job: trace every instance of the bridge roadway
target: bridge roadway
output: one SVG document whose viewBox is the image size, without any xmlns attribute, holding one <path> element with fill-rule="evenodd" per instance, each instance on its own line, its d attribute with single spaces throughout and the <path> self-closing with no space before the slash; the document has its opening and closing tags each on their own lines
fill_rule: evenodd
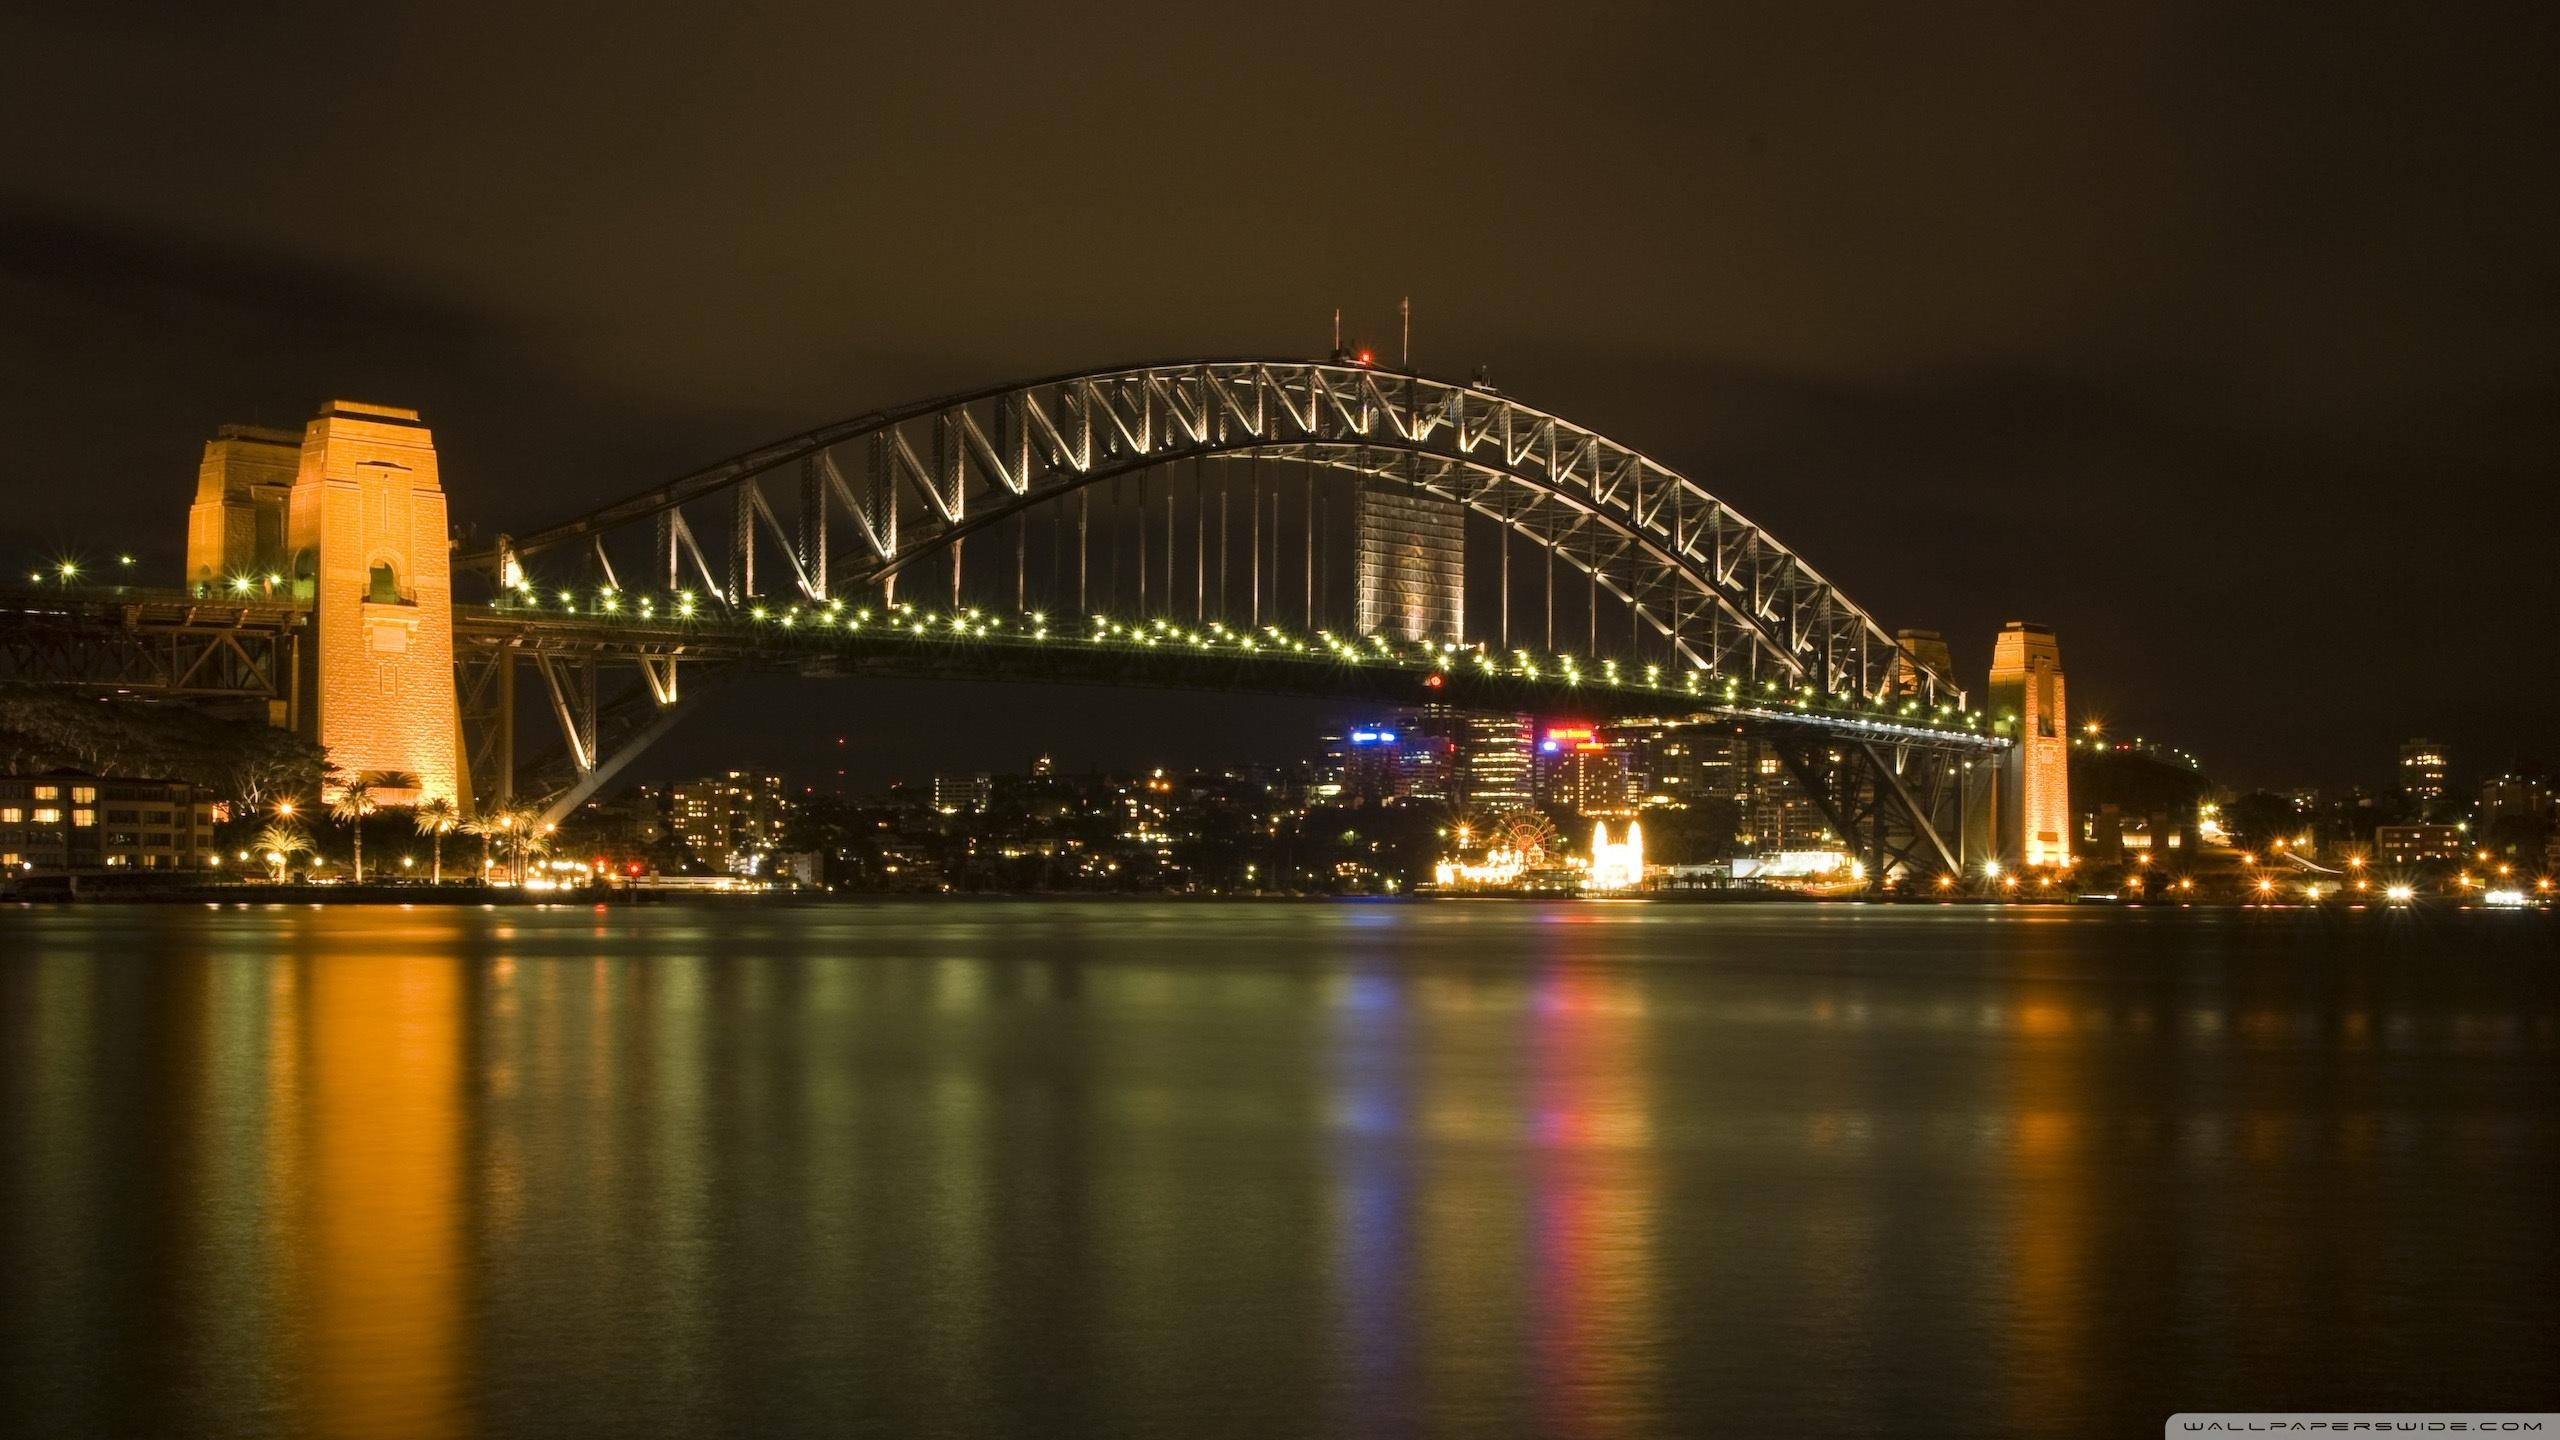
<svg viewBox="0 0 2560 1440">
<path fill-rule="evenodd" d="M 799 675 L 1023 681 L 1314 696 L 1406 709 L 1436 702 L 1470 710 L 1566 716 L 1598 721 L 1635 719 L 1720 720 L 1879 743 L 1988 754 L 2009 743 L 1993 717 L 1951 706 L 1782 689 L 1770 681 L 1753 691 L 1698 671 L 1569 656 L 1493 655 L 1481 649 L 1228 626 L 1222 623 L 1134 622 L 905 607 L 893 614 L 838 606 L 759 606 L 743 619 L 616 595 L 613 611 L 513 602 L 456 608 L 456 659 L 468 669 L 473 654 L 701 665 Z"/>
</svg>

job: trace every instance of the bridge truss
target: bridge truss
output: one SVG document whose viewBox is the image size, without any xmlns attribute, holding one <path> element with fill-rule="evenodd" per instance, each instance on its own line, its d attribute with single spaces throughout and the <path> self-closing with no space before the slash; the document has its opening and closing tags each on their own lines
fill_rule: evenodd
<svg viewBox="0 0 2560 1440">
<path fill-rule="evenodd" d="M 306 612 L 292 605 L 211 601 L 118 586 L 85 592 L 0 591 L 0 683 L 53 685 L 192 701 L 234 701 L 257 706 L 271 723 L 289 726 L 298 718 L 299 661 L 307 635 Z"/>
<path fill-rule="evenodd" d="M 1467 551 L 1470 633 L 1444 638 L 1484 654 L 1528 660 L 1529 646 L 1670 669 L 1753 694 L 1813 695 L 1832 705 L 1916 704 L 1924 713 L 1962 712 L 1964 696 L 1798 555 L 1696 482 L 1623 444 L 1491 389 L 1338 362 L 1235 359 L 1126 367 L 985 389 L 857 417 L 776 441 L 585 515 L 457 557 L 457 571 L 481 573 L 500 609 L 456 626 L 463 699 L 479 793 L 538 792 L 561 814 L 597 789 L 720 675 L 778 663 L 766 644 L 706 643 L 706 632 L 785 607 L 941 607 L 1263 626 L 1275 620 L 1314 634 L 1349 628 L 1347 517 L 1362 485 L 1436 498 L 1466 518 Z M 1991 737 L 1885 748 L 1763 719 L 1805 791 L 1881 864 L 1948 869 L 1960 864 L 1963 754 Z M 645 597 L 696 624 L 643 641 L 598 597 Z M 518 689 L 558 732 L 541 756 L 516 753 Z M 873 656 L 865 667 L 910 667 L 914 660 Z"/>
</svg>

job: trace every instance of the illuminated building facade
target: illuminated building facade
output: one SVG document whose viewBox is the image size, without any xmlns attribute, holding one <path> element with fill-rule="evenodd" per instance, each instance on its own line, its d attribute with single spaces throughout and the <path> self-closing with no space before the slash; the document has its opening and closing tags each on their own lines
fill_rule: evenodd
<svg viewBox="0 0 2560 1440">
<path fill-rule="evenodd" d="M 978 773 L 967 775 L 936 775 L 932 782 L 932 801 L 934 808 L 945 813 L 972 813 L 983 811 L 991 801 L 993 784 L 990 774 Z"/>
<path fill-rule="evenodd" d="M 2455 825 L 2412 824 L 2377 826 L 2372 852 L 2376 861 L 2386 866 L 2402 866 L 2427 861 L 2458 861 L 2467 849 L 2465 833 Z"/>
<path fill-rule="evenodd" d="M 2401 794 L 2413 811 L 2423 817 L 2439 806 L 2448 792 L 2449 764 L 2446 748 L 2429 739 L 2417 738 L 2404 742 L 2399 751 L 2399 786 Z"/>
<path fill-rule="evenodd" d="M 1625 814 L 1631 811 L 1627 771 L 1622 757 L 1588 725 L 1552 726 L 1537 747 L 1541 800 L 1589 816 Z"/>
<path fill-rule="evenodd" d="M 2063 673 L 2054 632 L 2043 626 L 2011 621 L 1997 638 L 1989 681 L 1989 704 L 1993 714 L 2013 716 L 2015 744 L 2003 757 L 1999 788 L 1999 854 L 2010 865 L 2068 866 L 2073 829 L 2068 793 L 2069 734 Z"/>
<path fill-rule="evenodd" d="M 1836 850 L 1838 844 L 1822 811 L 1794 780 L 1775 747 L 1759 740 L 1743 739 L 1736 742 L 1749 756 L 1744 782 L 1743 808 L 1744 842 L 1757 855 L 1797 854 Z"/>
<path fill-rule="evenodd" d="M 1479 811 L 1490 813 L 1530 805 L 1535 799 L 1533 764 L 1536 728 L 1527 715 L 1472 715 L 1459 722 L 1460 761 L 1464 774 L 1466 803 Z"/>
<path fill-rule="evenodd" d="M 197 786 L 175 781 L 103 777 L 63 770 L 45 775 L 0 777 L 0 866 L 12 870 L 175 869 L 215 865 L 215 798 Z"/>
<path fill-rule="evenodd" d="M 1462 511 L 1452 502 L 1391 481 L 1367 480 L 1356 491 L 1353 526 L 1357 629 L 1363 634 L 1383 634 L 1406 642 L 1463 640 L 1464 534 Z"/>
<path fill-rule="evenodd" d="M 315 643 L 305 650 L 305 726 L 343 776 L 413 776 L 414 786 L 379 786 L 376 798 L 393 806 L 440 798 L 466 805 L 452 643 L 450 537 L 432 434 L 413 411 L 335 400 L 305 430 L 288 508 L 289 581 L 295 598 L 312 606 Z"/>
<path fill-rule="evenodd" d="M 720 870 L 751 874 L 756 872 L 761 857 L 779 845 L 789 809 L 781 776 L 730 770 L 725 775 L 676 785 L 670 790 L 669 829 L 700 862 Z"/>
<path fill-rule="evenodd" d="M 1326 737 L 1325 763 L 1318 793 L 1343 804 L 1384 804 L 1407 797 L 1410 783 L 1401 749 L 1404 732 L 1390 723 L 1357 726 L 1340 734 Z"/>
</svg>

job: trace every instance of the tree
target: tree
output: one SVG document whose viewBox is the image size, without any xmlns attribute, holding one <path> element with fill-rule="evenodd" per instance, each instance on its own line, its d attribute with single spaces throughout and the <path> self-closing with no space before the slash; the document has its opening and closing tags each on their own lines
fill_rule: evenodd
<svg viewBox="0 0 2560 1440">
<path fill-rule="evenodd" d="M 511 818 L 493 809 L 484 809 L 463 823 L 459 828 L 465 833 L 480 839 L 482 843 L 482 857 L 478 877 L 486 884 L 492 860 L 492 843 L 505 833 Z"/>
<path fill-rule="evenodd" d="M 360 775 L 345 784 L 331 807 L 332 817 L 350 825 L 353 838 L 353 873 L 355 882 L 361 884 L 363 880 L 362 849 L 362 821 L 381 808 L 374 794 L 375 776 Z"/>
<path fill-rule="evenodd" d="M 312 848 L 307 836 L 298 828 L 278 821 L 260 831 L 253 842 L 254 852 L 266 860 L 273 872 L 274 882 L 281 884 L 284 879 L 285 866 L 293 855 L 311 852 Z"/>
<path fill-rule="evenodd" d="M 2299 827 L 2301 819 L 2298 806 L 2288 797 L 2258 790 L 2241 796 L 2221 807 L 2224 828 L 2248 850 L 2261 851 L 2272 848 L 2277 840 L 2291 838 Z"/>
<path fill-rule="evenodd" d="M 460 818 L 456 807 L 451 800 L 437 796 L 414 807 L 413 821 L 419 834 L 430 837 L 432 849 L 432 868 L 431 883 L 441 885 L 441 843 L 445 835 L 456 828 Z"/>
<path fill-rule="evenodd" d="M 504 832 L 513 850 L 513 877 L 520 884 L 526 879 L 528 861 L 535 853 L 548 848 L 550 828 L 542 824 L 540 810 L 528 807 L 508 813 Z"/>
</svg>

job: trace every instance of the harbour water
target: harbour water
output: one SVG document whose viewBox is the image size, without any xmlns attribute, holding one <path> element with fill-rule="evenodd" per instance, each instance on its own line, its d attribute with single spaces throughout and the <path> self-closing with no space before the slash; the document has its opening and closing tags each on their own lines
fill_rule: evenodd
<svg viewBox="0 0 2560 1440">
<path fill-rule="evenodd" d="M 2560 1396 L 2560 928 L 2549 915 L 1468 903 L 985 902 L 747 908 L 19 907 L 0 912 L 0 1430 L 42 1435 L 1194 1435 L 2151 1434 L 2173 1410 L 2550 1408 Z"/>
</svg>

